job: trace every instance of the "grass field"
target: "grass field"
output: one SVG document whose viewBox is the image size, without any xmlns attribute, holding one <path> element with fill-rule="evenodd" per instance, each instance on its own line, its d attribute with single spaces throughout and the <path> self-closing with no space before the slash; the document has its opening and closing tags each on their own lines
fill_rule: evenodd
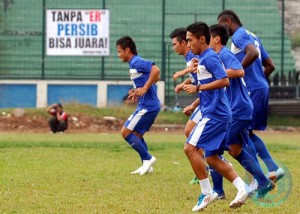
<svg viewBox="0 0 300 214">
<path fill-rule="evenodd" d="M 107 133 L 91 134 L 79 133 L 58 135 L 22 133 L 0 133 L 0 213 L 131 213 L 190 213 L 197 200 L 199 193 L 199 186 L 188 184 L 194 174 L 182 150 L 185 139 L 182 133 L 173 133 L 169 132 L 153 133 L 149 132 L 145 137 L 148 142 L 151 153 L 157 157 L 154 174 L 138 175 L 131 175 L 129 172 L 139 167 L 140 163 L 138 156 L 127 144 L 118 133 Z M 249 199 L 245 205 L 239 209 L 230 210 L 229 203 L 235 196 L 237 190 L 227 181 L 223 181 L 227 199 L 213 203 L 206 209 L 204 213 L 300 213 L 298 202 L 300 197 L 299 185 L 300 181 L 299 161 L 300 153 L 300 133 L 288 133 L 267 132 L 259 134 L 265 141 L 274 159 L 287 167 L 291 174 L 292 183 L 287 182 L 289 176 L 279 181 L 278 185 L 285 190 L 287 185 L 291 185 L 292 189 L 290 195 L 286 192 L 280 193 L 289 197 L 282 203 L 271 204 L 272 200 L 262 205 Z M 238 163 L 226 154 L 226 158 L 231 161 L 242 178 L 246 177 L 245 172 L 241 168 Z M 283 200 L 283 195 L 279 200 Z"/>
</svg>

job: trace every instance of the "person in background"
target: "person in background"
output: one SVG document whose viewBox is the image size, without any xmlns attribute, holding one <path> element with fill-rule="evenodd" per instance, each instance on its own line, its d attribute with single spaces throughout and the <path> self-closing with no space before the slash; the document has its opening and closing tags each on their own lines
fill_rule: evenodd
<svg viewBox="0 0 300 214">
<path fill-rule="evenodd" d="M 129 97 L 134 93 L 134 89 L 132 88 L 131 87 L 128 91 L 128 92 L 122 99 L 122 103 L 126 105 L 134 105 L 137 103 L 131 98 Z"/>
<path fill-rule="evenodd" d="M 67 113 L 63 111 L 63 107 L 62 104 L 58 103 L 54 103 L 47 108 L 47 112 L 52 116 L 49 120 L 48 122 L 51 130 L 51 133 L 55 133 L 59 132 L 60 133 L 64 133 L 65 129 L 66 131 L 68 127 L 68 117 Z"/>
</svg>

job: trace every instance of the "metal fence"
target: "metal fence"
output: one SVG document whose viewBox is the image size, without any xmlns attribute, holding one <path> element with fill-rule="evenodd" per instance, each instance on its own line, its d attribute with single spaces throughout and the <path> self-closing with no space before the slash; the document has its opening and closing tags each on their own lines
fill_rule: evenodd
<svg viewBox="0 0 300 214">
<path fill-rule="evenodd" d="M 174 28 L 187 26 L 195 21 L 204 21 L 210 25 L 216 23 L 217 15 L 224 9 L 231 9 L 237 12 L 246 27 L 258 35 L 276 64 L 276 70 L 271 78 L 271 85 L 298 85 L 299 74 L 291 51 L 299 45 L 300 36 L 299 23 L 292 24 L 292 20 L 298 20 L 297 13 L 300 7 L 296 0 L 284 0 L 280 1 L 270 0 L 246 0 L 242 1 L 236 0 L 188 0 L 184 1 L 178 0 L 129 0 L 64 0 L 0 0 L 0 79 L 63 79 L 86 80 L 128 80 L 128 65 L 120 62 L 116 54 L 115 43 L 118 38 L 124 35 L 130 35 L 136 40 L 139 55 L 152 60 L 161 68 L 162 78 L 166 83 L 166 100 L 168 104 L 174 101 L 172 73 L 184 67 L 184 61 L 181 56 L 177 56 L 172 49 L 169 34 Z M 47 9 L 61 9 L 77 10 L 108 9 L 110 14 L 109 41 L 109 56 L 50 56 L 46 54 L 47 43 L 46 38 L 46 15 Z"/>
</svg>

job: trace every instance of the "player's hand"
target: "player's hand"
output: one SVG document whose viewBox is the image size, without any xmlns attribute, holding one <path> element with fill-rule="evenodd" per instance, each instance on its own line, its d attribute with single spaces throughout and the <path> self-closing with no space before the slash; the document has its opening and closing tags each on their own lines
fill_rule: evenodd
<svg viewBox="0 0 300 214">
<path fill-rule="evenodd" d="M 193 106 L 189 105 L 190 106 L 186 106 L 183 110 L 183 112 L 186 116 L 190 116 L 195 109 Z"/>
<path fill-rule="evenodd" d="M 136 89 L 134 89 L 134 91 L 129 95 L 128 95 L 127 99 L 130 99 L 133 103 L 137 101 L 138 99 L 138 95 L 136 93 Z"/>
<path fill-rule="evenodd" d="M 177 85 L 176 86 L 174 90 L 176 93 L 180 93 L 184 84 L 182 83 L 181 83 Z"/>
<path fill-rule="evenodd" d="M 144 87 L 139 88 L 135 89 L 134 95 L 135 93 L 135 95 L 140 97 L 144 95 L 147 91 L 148 90 Z"/>
<path fill-rule="evenodd" d="M 191 65 L 190 66 L 192 69 L 195 74 L 198 68 L 199 60 L 200 59 L 195 58 L 194 57 L 191 61 Z"/>
<path fill-rule="evenodd" d="M 188 94 L 192 94 L 196 93 L 197 88 L 198 87 L 192 84 L 186 84 L 181 88 Z"/>
<path fill-rule="evenodd" d="M 175 74 L 173 76 L 174 81 L 175 80 L 179 77 L 184 76 L 184 73 L 180 72 L 182 71 L 179 71 L 175 72 Z"/>
</svg>

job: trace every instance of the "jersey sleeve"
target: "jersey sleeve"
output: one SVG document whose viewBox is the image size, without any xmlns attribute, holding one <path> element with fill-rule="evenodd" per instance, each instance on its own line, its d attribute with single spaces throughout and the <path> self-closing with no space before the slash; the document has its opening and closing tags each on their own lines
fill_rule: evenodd
<svg viewBox="0 0 300 214">
<path fill-rule="evenodd" d="M 226 77 L 227 77 L 227 75 L 218 56 L 216 55 L 214 56 L 208 57 L 205 62 L 205 65 L 207 69 L 217 80 L 222 79 Z"/>
<path fill-rule="evenodd" d="M 236 47 L 237 47 L 243 51 L 245 51 L 246 47 L 250 44 L 252 44 L 252 42 L 249 36 L 246 31 L 238 31 L 237 33 L 233 35 L 232 40 L 232 41 Z"/>
<path fill-rule="evenodd" d="M 226 70 L 227 69 L 231 69 L 235 70 L 242 69 L 242 65 L 241 64 L 232 52 L 228 51 L 227 51 L 225 52 L 224 52 L 219 55 L 222 62 Z"/>
</svg>

